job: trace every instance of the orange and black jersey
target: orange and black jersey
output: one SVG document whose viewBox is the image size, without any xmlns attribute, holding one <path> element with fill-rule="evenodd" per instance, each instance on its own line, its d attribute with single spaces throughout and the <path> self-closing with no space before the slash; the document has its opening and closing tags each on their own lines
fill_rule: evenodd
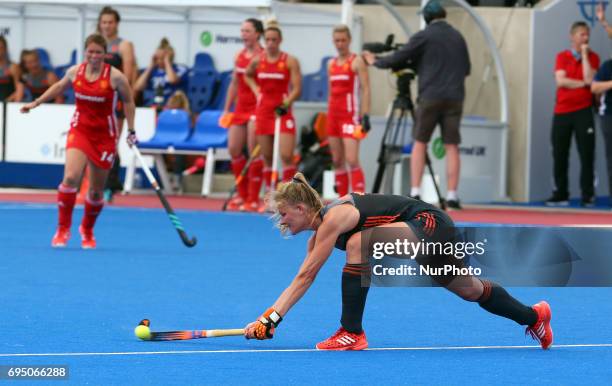
<svg viewBox="0 0 612 386">
<path fill-rule="evenodd" d="M 445 213 L 436 207 L 422 201 L 403 196 L 395 195 L 373 194 L 364 194 L 352 193 L 332 202 L 324 207 L 320 213 L 323 218 L 332 207 L 343 204 L 349 204 L 354 206 L 359 212 L 360 216 L 358 224 L 352 229 L 340 235 L 336 242 L 335 247 L 341 250 L 346 250 L 346 244 L 352 235 L 365 229 L 395 222 L 418 222 L 423 234 L 418 236 L 431 236 L 436 227 L 439 218 L 444 218 L 445 222 L 451 221 Z"/>
</svg>

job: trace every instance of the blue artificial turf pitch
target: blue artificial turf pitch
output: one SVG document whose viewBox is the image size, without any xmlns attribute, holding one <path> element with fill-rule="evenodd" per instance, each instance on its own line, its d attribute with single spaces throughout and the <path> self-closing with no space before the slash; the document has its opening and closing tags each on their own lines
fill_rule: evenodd
<svg viewBox="0 0 612 386">
<path fill-rule="evenodd" d="M 72 239 L 67 249 L 51 249 L 50 240 L 56 225 L 56 206 L 0 203 L 0 365 L 69 365 L 69 383 L 98 385 L 191 384 L 386 384 L 609 384 L 612 379 L 612 290 L 608 288 L 511 288 L 510 293 L 529 305 L 545 298 L 552 306 L 556 347 L 544 352 L 513 322 L 496 317 L 440 288 L 371 288 L 363 322 L 372 350 L 361 352 L 318 352 L 312 349 L 317 342 L 326 338 L 340 326 L 340 273 L 345 260 L 339 251 L 334 252 L 307 294 L 284 319 L 272 341 L 249 341 L 236 337 L 169 342 L 142 342 L 134 337 L 133 329 L 142 318 L 150 318 L 153 330 L 241 328 L 261 314 L 290 282 L 304 257 L 307 234 L 284 240 L 266 217 L 248 214 L 177 211 L 188 233 L 199 237 L 197 246 L 190 249 L 183 246 L 162 209 L 133 209 L 106 207 L 96 227 L 97 250 L 81 250 L 77 227 L 83 211 L 75 210 Z"/>
</svg>

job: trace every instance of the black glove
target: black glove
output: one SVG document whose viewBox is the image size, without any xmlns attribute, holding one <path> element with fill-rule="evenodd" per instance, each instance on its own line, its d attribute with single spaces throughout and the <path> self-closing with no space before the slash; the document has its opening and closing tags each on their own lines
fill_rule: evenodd
<svg viewBox="0 0 612 386">
<path fill-rule="evenodd" d="M 361 118 L 361 123 L 362 129 L 364 133 L 368 133 L 369 132 L 371 128 L 370 119 L 368 114 L 364 114 Z"/>
<path fill-rule="evenodd" d="M 133 129 L 129 129 L 128 128 L 127 137 L 126 139 L 129 146 L 130 147 L 132 147 L 134 145 L 138 144 L 138 141 L 135 130 Z"/>
<path fill-rule="evenodd" d="M 282 104 L 276 107 L 275 110 L 275 114 L 280 117 L 281 117 L 287 114 L 288 112 L 289 106 L 284 103 L 282 103 Z"/>
</svg>

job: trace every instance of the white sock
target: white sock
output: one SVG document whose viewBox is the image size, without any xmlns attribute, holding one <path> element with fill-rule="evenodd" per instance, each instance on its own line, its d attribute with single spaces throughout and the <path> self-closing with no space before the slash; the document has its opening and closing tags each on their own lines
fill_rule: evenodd
<svg viewBox="0 0 612 386">
<path fill-rule="evenodd" d="M 419 195 L 420 195 L 420 188 L 416 187 L 412 187 L 410 192 L 410 196 L 413 197 Z"/>
<path fill-rule="evenodd" d="M 457 191 L 455 190 L 449 190 L 447 193 L 447 200 L 458 200 Z"/>
</svg>

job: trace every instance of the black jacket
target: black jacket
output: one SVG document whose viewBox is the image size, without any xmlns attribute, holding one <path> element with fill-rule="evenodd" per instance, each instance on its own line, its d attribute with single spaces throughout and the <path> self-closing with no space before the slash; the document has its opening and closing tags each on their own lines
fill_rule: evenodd
<svg viewBox="0 0 612 386">
<path fill-rule="evenodd" d="M 410 62 L 410 66 L 416 69 L 418 78 L 419 100 L 463 100 L 465 95 L 464 83 L 465 77 L 469 75 L 471 66 L 466 43 L 460 32 L 443 20 L 439 19 L 432 22 L 423 30 L 413 35 L 405 45 L 389 56 L 378 58 L 373 65 L 379 68 L 406 68 Z"/>
</svg>

